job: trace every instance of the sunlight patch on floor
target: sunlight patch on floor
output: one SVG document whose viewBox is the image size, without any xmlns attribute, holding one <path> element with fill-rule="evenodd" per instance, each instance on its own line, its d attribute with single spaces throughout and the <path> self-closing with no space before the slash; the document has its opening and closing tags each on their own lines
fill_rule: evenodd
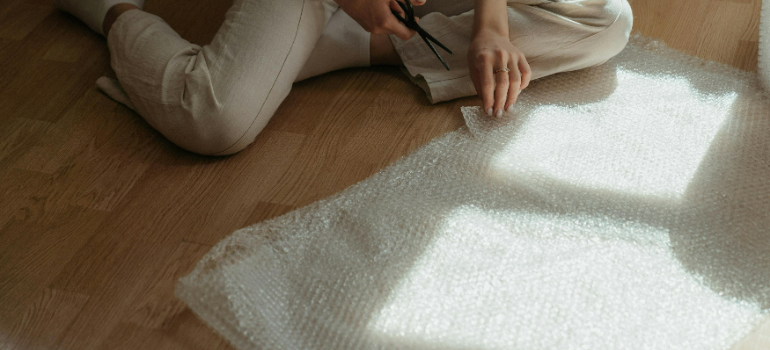
<svg viewBox="0 0 770 350">
<path fill-rule="evenodd" d="M 704 98 L 703 92 L 696 91 L 686 78 L 672 76 L 649 76 L 618 68 L 618 88 L 604 101 L 576 106 L 543 105 L 531 113 L 508 145 L 492 159 L 491 176 L 507 177 L 514 175 L 548 177 L 587 189 L 602 189 L 638 195 L 675 199 L 681 197 L 720 127 L 725 120 L 736 97 L 737 93 L 715 94 Z"/>
<path fill-rule="evenodd" d="M 756 311 L 749 305 L 739 309 L 705 286 L 682 268 L 670 251 L 667 231 L 659 228 L 585 215 L 556 215 L 528 213 L 523 211 L 494 211 L 468 206 L 455 209 L 437 234 L 434 242 L 424 253 L 370 324 L 371 332 L 407 348 L 411 346 L 459 349 L 507 349 L 514 343 L 526 348 L 573 348 L 600 344 L 605 348 L 622 348 L 624 344 L 609 344 L 610 339 L 627 339 L 637 337 L 645 344 L 659 344 L 661 349 L 674 340 L 707 344 L 713 339 L 704 339 L 690 327 L 693 322 L 705 322 L 713 312 L 724 313 L 724 317 L 745 317 Z M 715 340 L 737 329 L 714 329 Z M 552 329 L 552 337 L 529 337 L 545 329 Z M 649 334 L 649 329 L 655 329 L 658 334 Z"/>
</svg>

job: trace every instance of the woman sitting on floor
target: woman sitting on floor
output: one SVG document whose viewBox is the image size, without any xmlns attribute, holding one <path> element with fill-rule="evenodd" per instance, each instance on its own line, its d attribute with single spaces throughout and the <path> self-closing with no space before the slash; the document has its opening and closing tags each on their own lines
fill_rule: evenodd
<svg viewBox="0 0 770 350">
<path fill-rule="evenodd" d="M 625 48 L 632 25 L 631 9 L 626 0 L 435 0 L 413 4 L 421 27 L 455 52 L 467 52 L 467 55 L 444 56 L 451 69 L 447 71 L 419 36 L 399 22 L 390 10 L 403 11 L 394 0 L 236 0 L 212 42 L 202 47 L 184 40 L 159 17 L 142 11 L 144 0 L 57 0 L 57 7 L 74 15 L 107 38 L 113 68 L 131 104 L 147 122 L 180 147 L 200 154 L 223 155 L 235 153 L 252 143 L 288 94 L 294 82 L 341 68 L 377 65 L 404 65 L 413 81 L 424 90 L 432 103 L 479 94 L 488 115 L 500 116 L 503 110 L 512 108 L 519 93 L 534 79 L 560 72 L 580 69 L 604 63 Z"/>
</svg>

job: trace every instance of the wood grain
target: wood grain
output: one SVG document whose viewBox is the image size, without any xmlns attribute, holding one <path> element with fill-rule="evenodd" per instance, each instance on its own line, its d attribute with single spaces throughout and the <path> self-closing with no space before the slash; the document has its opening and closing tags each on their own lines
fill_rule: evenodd
<svg viewBox="0 0 770 350">
<path fill-rule="evenodd" d="M 0 303 L 0 322 L 18 320 L 19 312 L 23 312 L 30 302 L 49 285 L 67 264 L 95 233 L 97 227 L 108 217 L 103 213 L 83 210 L 72 206 L 56 214 L 50 213 L 51 217 L 45 222 L 14 220 L 4 226 L 0 233 L 4 243 L 0 253 L 0 300 L 11 300 L 15 301 Z"/>
<path fill-rule="evenodd" d="M 396 68 L 347 69 L 299 82 L 254 144 L 237 155 L 221 158 L 202 157 L 185 152 L 168 142 L 133 112 L 114 102 L 93 87 L 98 76 L 112 76 L 105 41 L 70 16 L 54 10 L 52 0 L 4 0 L 0 5 L 0 193 L 0 349 L 228 349 L 229 345 L 208 328 L 173 296 L 174 281 L 192 269 L 196 261 L 213 245 L 234 230 L 290 211 L 349 187 L 433 139 L 464 124 L 458 107 L 480 103 L 476 97 L 430 105 L 422 92 Z M 759 0 L 633 0 L 635 31 L 663 40 L 679 50 L 748 70 L 756 69 Z M 211 40 L 231 3 L 227 1 L 194 0 L 148 1 L 147 10 L 164 18 L 188 40 L 202 45 Z M 770 319 L 734 349 L 766 349 L 770 336 Z"/>
<path fill-rule="evenodd" d="M 211 247 L 193 243 L 182 242 L 169 258 L 169 263 L 156 275 L 156 279 L 150 283 L 149 287 L 141 291 L 131 306 L 131 311 L 126 315 L 125 322 L 152 329 L 170 329 L 174 322 L 186 309 L 186 305 L 174 295 L 174 290 L 177 280 L 190 272 L 190 267 L 203 257 L 203 256 Z"/>
<path fill-rule="evenodd" d="M 662 40 L 672 47 L 692 55 L 732 65 L 745 70 L 757 70 L 756 53 L 758 45 L 759 14 L 761 7 L 761 0 L 683 0 L 672 1 L 651 0 L 630 0 L 634 14 L 634 30 L 644 35 L 651 36 Z"/>
<path fill-rule="evenodd" d="M 21 319 L 13 328 L 11 333 L 4 342 L 8 348 L 17 349 L 42 349 L 51 348 L 62 334 L 66 332 L 67 328 L 78 315 L 83 306 L 87 303 L 89 296 L 50 289 L 44 289 L 39 295 L 35 301 L 24 313 Z"/>
</svg>

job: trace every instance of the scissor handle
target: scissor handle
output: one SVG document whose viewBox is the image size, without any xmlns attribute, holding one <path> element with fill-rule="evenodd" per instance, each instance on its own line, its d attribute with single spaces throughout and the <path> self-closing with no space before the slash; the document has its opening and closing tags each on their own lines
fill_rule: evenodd
<svg viewBox="0 0 770 350">
<path fill-rule="evenodd" d="M 410 16 L 410 20 L 414 20 L 414 11 L 412 6 L 410 0 L 403 0 L 406 2 L 396 1 L 397 3 L 402 9 L 409 18 Z"/>
<path fill-rule="evenodd" d="M 420 27 L 414 16 L 413 8 L 411 5 L 410 0 L 405 0 L 405 4 L 400 1 L 396 1 L 402 9 L 407 17 L 407 18 L 402 17 L 397 11 L 390 9 L 394 16 L 408 28 L 416 31 L 425 42 L 447 70 L 451 70 L 450 69 L 444 60 L 440 55 L 432 44 L 431 41 L 435 43 L 448 53 L 453 55 L 453 52 L 446 47 Z"/>
<path fill-rule="evenodd" d="M 397 11 L 393 10 L 391 10 L 392 14 L 401 22 L 408 27 L 409 27 L 409 23 L 408 22 L 405 18 L 401 17 L 401 16 Z"/>
</svg>

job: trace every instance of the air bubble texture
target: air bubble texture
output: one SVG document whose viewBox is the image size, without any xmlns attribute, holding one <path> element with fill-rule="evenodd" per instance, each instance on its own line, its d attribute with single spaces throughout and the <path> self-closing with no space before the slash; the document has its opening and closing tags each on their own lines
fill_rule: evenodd
<svg viewBox="0 0 770 350">
<path fill-rule="evenodd" d="M 521 95 L 515 111 L 499 120 L 487 117 L 476 107 L 462 107 L 467 126 L 433 141 L 366 180 L 331 197 L 285 215 L 235 232 L 214 247 L 177 286 L 177 294 L 197 315 L 239 349 L 444 349 L 459 350 L 516 349 L 728 349 L 767 317 L 770 303 L 770 110 L 756 74 L 686 56 L 644 37 L 635 36 L 621 54 L 600 67 L 551 76 L 534 82 Z"/>
<path fill-rule="evenodd" d="M 763 0 L 760 19 L 758 61 L 758 74 L 767 94 L 770 95 L 770 0 Z"/>
</svg>

